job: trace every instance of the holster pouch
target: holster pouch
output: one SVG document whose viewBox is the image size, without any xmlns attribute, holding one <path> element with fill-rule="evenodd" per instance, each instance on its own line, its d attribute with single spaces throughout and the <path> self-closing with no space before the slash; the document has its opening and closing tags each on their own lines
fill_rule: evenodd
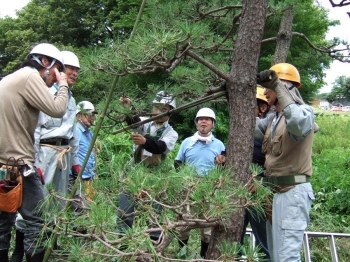
<svg viewBox="0 0 350 262">
<path fill-rule="evenodd" d="M 24 161 L 21 159 L 16 160 L 14 157 L 8 158 L 7 165 L 2 165 L 1 168 L 0 193 L 0 210 L 5 212 L 12 213 L 16 212 L 19 207 L 21 206 L 22 202 L 22 190 L 23 185 L 22 180 L 22 175 L 20 171 L 21 167 L 24 167 Z"/>
</svg>

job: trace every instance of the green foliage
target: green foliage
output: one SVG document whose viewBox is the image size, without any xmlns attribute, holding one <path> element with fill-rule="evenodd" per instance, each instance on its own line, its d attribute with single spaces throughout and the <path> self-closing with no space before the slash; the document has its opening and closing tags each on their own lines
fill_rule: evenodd
<svg viewBox="0 0 350 262">
<path fill-rule="evenodd" d="M 349 232 L 348 226 L 350 217 L 349 186 L 350 182 L 349 171 L 349 157 L 350 153 L 349 140 L 349 135 L 350 128 L 348 115 L 341 116 L 339 115 L 323 115 L 317 117 L 316 120 L 320 127 L 320 131 L 315 136 L 313 162 L 313 171 L 312 182 L 315 193 L 316 199 L 313 206 L 312 215 L 312 223 L 311 228 L 321 228 L 321 231 L 344 232 Z"/>
<path fill-rule="evenodd" d="M 345 76 L 339 76 L 335 81 L 333 84 L 333 86 L 331 92 L 326 96 L 327 101 L 332 102 L 336 100 L 338 98 L 345 98 L 350 99 L 350 78 Z"/>
<path fill-rule="evenodd" d="M 267 20 L 265 26 L 264 38 L 275 37 L 279 29 L 279 25 L 283 8 L 288 2 L 295 5 L 295 11 L 292 32 L 302 32 L 311 42 L 317 46 L 324 46 L 331 45 L 324 38 L 329 27 L 338 24 L 328 19 L 327 12 L 324 8 L 314 4 L 312 0 L 305 1 L 298 1 L 297 5 L 294 1 L 277 1 L 280 3 L 275 3 L 277 8 L 275 11 L 276 15 Z M 287 62 L 293 64 L 299 71 L 301 78 L 302 85 L 300 91 L 304 101 L 310 102 L 320 88 L 325 84 L 323 80 L 324 76 L 323 70 L 329 68 L 331 62 L 330 58 L 321 53 L 309 48 L 308 43 L 302 38 L 293 36 L 286 63 Z M 271 67 L 272 58 L 276 44 L 268 42 L 262 46 L 259 68 L 261 70 Z"/>
<path fill-rule="evenodd" d="M 319 203 L 323 204 L 322 208 L 340 215 L 349 215 L 350 205 L 349 200 L 350 194 L 348 189 L 350 184 L 350 178 L 348 177 L 349 171 L 349 159 L 350 149 L 339 148 L 335 148 L 330 150 L 324 150 L 320 155 L 315 155 L 313 160 L 314 166 L 314 173 L 316 178 L 313 178 L 313 182 L 314 188 L 317 193 Z M 315 208 L 320 208 L 317 204 Z"/>
<path fill-rule="evenodd" d="M 343 147 L 344 148 L 349 148 L 348 135 L 349 134 L 350 122 L 349 124 L 350 116 L 347 114 L 336 114 L 328 113 L 326 114 L 318 114 L 316 118 L 316 123 L 321 127 L 319 131 L 316 135 L 314 141 L 313 148 L 313 152 L 317 154 L 321 153 L 323 150 Z"/>
<path fill-rule="evenodd" d="M 0 42 L 0 71 L 9 72 L 22 62 L 31 46 L 42 41 L 48 41 L 56 44 L 64 50 L 69 45 L 77 53 L 81 59 L 87 61 L 83 65 L 81 76 L 75 88 L 78 98 L 90 98 L 98 102 L 104 97 L 104 93 L 111 82 L 111 77 L 91 73 L 97 70 L 107 72 L 113 76 L 121 70 L 140 68 L 148 61 L 160 57 L 164 63 L 168 63 L 170 58 L 175 55 L 178 47 L 190 44 L 196 52 L 226 73 L 231 65 L 231 52 L 234 45 L 235 35 L 224 40 L 228 33 L 233 16 L 240 12 L 240 8 L 222 8 L 240 3 L 240 1 L 197 1 L 193 0 L 184 2 L 170 1 L 148 1 L 140 24 L 133 41 L 125 41 L 132 28 L 141 0 L 115 1 L 109 0 L 99 1 L 93 0 L 72 2 L 32 0 L 25 8 L 18 13 L 18 18 L 14 19 L 10 18 L 0 19 L 1 27 L 6 29 Z M 315 91 L 322 86 L 322 69 L 329 67 L 329 58 L 312 52 L 304 40 L 294 37 L 288 60 L 299 69 L 304 84 L 301 91 L 307 102 Z M 196 97 L 211 84 L 216 83 L 217 78 L 206 67 L 185 58 L 180 65 L 165 79 L 169 79 L 171 91 L 176 94 L 186 91 Z M 324 37 L 328 27 L 337 23 L 328 19 L 325 10 L 314 5 L 312 0 L 297 2 L 293 30 L 304 33 L 316 45 L 326 45 Z M 157 90 L 162 90 L 165 78 L 153 79 L 152 74 L 163 76 L 162 69 L 144 75 L 127 77 L 121 81 L 127 83 L 121 91 L 132 94 L 135 86 L 147 90 L 149 84 L 154 83 Z M 275 36 L 278 30 L 281 12 L 290 1 L 271 3 L 275 10 L 274 15 L 269 17 L 266 23 L 265 37 Z M 264 44 L 261 51 L 260 69 L 270 68 L 271 56 L 274 52 L 274 44 Z M 95 52 L 88 52 L 92 48 L 96 48 Z M 220 9 L 206 16 L 204 14 Z M 181 94 L 181 105 L 184 96 Z"/>
</svg>

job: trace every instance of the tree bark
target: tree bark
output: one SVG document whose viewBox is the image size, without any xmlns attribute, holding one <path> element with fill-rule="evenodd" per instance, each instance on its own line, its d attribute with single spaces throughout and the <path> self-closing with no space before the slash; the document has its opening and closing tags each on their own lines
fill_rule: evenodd
<svg viewBox="0 0 350 262">
<path fill-rule="evenodd" d="M 286 62 L 291 43 L 292 39 L 292 29 L 294 14 L 294 6 L 289 6 L 289 8 L 284 11 L 282 17 L 278 34 L 277 35 L 276 47 L 273 60 L 272 65 L 279 63 Z"/>
<path fill-rule="evenodd" d="M 249 179 L 250 175 L 249 167 L 252 159 L 254 131 L 255 121 L 254 108 L 256 104 L 256 76 L 261 44 L 267 12 L 268 0 L 243 0 L 243 7 L 237 39 L 235 44 L 232 65 L 230 73 L 230 78 L 227 82 L 227 88 L 229 100 L 229 117 L 230 117 L 226 164 L 227 168 L 232 168 L 232 179 L 244 183 Z M 225 241 L 231 242 L 239 242 L 242 230 L 243 222 L 244 208 L 240 208 L 220 225 L 214 229 L 207 256 L 210 259 L 216 259 L 221 255 L 219 251 L 219 245 Z"/>
</svg>

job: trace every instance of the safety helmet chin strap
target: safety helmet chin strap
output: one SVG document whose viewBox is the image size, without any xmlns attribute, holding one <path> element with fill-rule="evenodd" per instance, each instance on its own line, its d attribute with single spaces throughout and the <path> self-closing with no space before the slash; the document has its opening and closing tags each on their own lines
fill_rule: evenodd
<svg viewBox="0 0 350 262">
<path fill-rule="evenodd" d="M 46 84 L 47 77 L 48 79 L 49 71 L 55 63 L 56 61 L 56 59 L 53 59 L 50 65 L 51 66 L 45 67 L 42 63 L 42 62 L 37 55 L 32 55 L 32 59 L 34 60 L 43 67 L 47 69 L 46 70 L 44 77 L 42 77 L 42 78 Z"/>
</svg>

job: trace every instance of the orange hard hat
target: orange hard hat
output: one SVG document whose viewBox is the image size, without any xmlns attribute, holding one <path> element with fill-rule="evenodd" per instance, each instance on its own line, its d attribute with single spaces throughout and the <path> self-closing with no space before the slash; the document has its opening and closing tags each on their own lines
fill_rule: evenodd
<svg viewBox="0 0 350 262">
<path fill-rule="evenodd" d="M 297 88 L 300 88 L 301 86 L 300 75 L 297 69 L 292 65 L 288 63 L 280 63 L 273 65 L 270 69 L 270 70 L 274 70 L 277 74 L 279 78 L 280 79 L 290 81 L 296 83 Z"/>
<path fill-rule="evenodd" d="M 264 101 L 267 102 L 267 99 L 265 95 L 264 94 L 264 88 L 262 86 L 258 85 L 256 91 L 256 99 L 259 99 Z"/>
</svg>

